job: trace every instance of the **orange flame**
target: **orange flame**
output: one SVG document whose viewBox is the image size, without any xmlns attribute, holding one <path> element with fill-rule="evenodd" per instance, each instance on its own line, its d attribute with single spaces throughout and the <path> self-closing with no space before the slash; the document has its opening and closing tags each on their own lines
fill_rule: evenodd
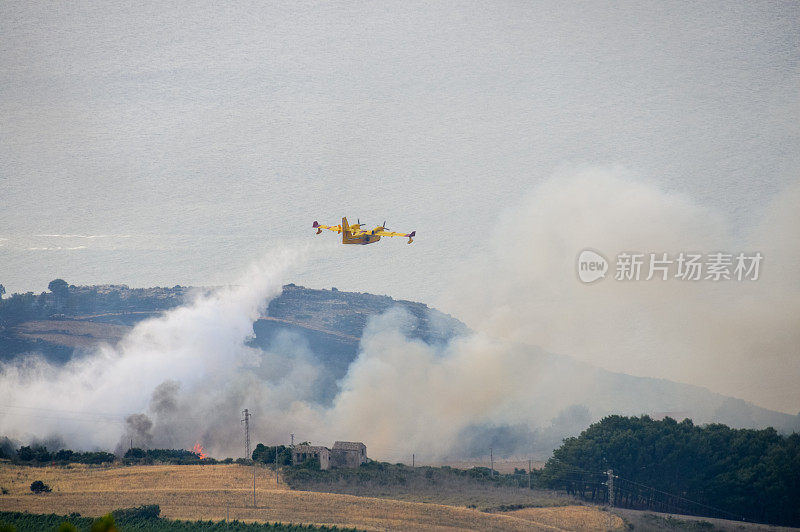
<svg viewBox="0 0 800 532">
<path fill-rule="evenodd" d="M 197 441 L 191 450 L 191 452 L 195 454 L 202 460 L 206 458 L 207 458 L 207 456 L 204 452 L 202 445 L 198 442 Z"/>
</svg>

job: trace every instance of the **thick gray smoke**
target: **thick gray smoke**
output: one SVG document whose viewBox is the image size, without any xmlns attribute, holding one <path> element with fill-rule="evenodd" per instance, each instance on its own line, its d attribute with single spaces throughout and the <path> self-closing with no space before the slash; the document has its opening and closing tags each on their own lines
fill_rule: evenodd
<svg viewBox="0 0 800 532">
<path fill-rule="evenodd" d="M 754 220 L 727 219 L 713 208 L 676 193 L 666 191 L 625 170 L 591 168 L 561 173 L 533 190 L 503 214 L 497 228 L 487 236 L 495 242 L 491 254 L 469 259 L 440 308 L 455 314 L 473 328 L 492 336 L 539 346 L 549 352 L 569 355 L 589 364 L 624 373 L 663 378 L 707 387 L 716 392 L 745 399 L 765 407 L 796 415 L 800 407 L 800 222 L 800 182 L 780 192 Z M 618 253 L 669 253 L 673 259 L 679 252 L 733 253 L 758 251 L 764 256 L 758 281 L 682 281 L 676 280 L 614 281 L 614 263 Z M 606 279 L 590 285 L 579 282 L 576 275 L 576 255 L 586 247 L 602 252 L 611 264 Z"/>
<path fill-rule="evenodd" d="M 542 185 L 505 214 L 498 227 L 494 255 L 469 259 L 445 308 L 479 331 L 438 346 L 410 338 L 413 317 L 397 309 L 372 319 L 365 330 L 358 355 L 335 390 L 303 338 L 290 334 L 277 336 L 267 352 L 247 346 L 254 321 L 299 263 L 295 253 L 276 253 L 252 269 L 235 287 L 225 288 L 136 326 L 122 342 L 58 368 L 37 360 L 2 368 L 0 402 L 49 415 L 0 417 L 0 434 L 22 441 L 59 433 L 72 448 L 125 449 L 132 441 L 136 446 L 187 448 L 200 441 L 214 457 L 242 455 L 241 410 L 253 411 L 253 441 L 286 443 L 289 434 L 326 445 L 337 439 L 365 441 L 373 458 L 407 460 L 412 452 L 429 460 L 479 454 L 490 446 L 505 455 L 550 450 L 564 434 L 574 433 L 616 404 L 607 392 L 625 387 L 595 367 L 698 384 L 794 413 L 800 405 L 798 354 L 800 308 L 797 240 L 799 187 L 786 192 L 770 209 L 754 233 L 742 234 L 721 216 L 678 195 L 664 192 L 617 169 L 581 171 L 559 176 Z M 622 283 L 609 279 L 587 287 L 575 278 L 576 253 L 588 246 L 612 259 L 619 251 L 664 252 L 762 251 L 766 261 L 759 281 L 735 283 L 659 281 Z M 665 388 L 655 381 L 627 392 L 623 413 L 635 414 L 672 404 L 691 405 L 694 391 L 687 387 L 684 397 L 663 397 Z"/>
<path fill-rule="evenodd" d="M 139 413 L 130 415 L 125 418 L 127 432 L 124 435 L 122 440 L 115 451 L 117 454 L 124 453 L 123 449 L 125 448 L 124 443 L 129 440 L 132 447 L 135 441 L 138 448 L 150 448 L 153 441 L 153 436 L 151 430 L 153 426 L 153 421 L 145 414 Z"/>
<path fill-rule="evenodd" d="M 415 318 L 399 308 L 372 319 L 364 332 L 360 352 L 340 384 L 341 391 L 333 397 L 319 386 L 326 380 L 306 343 L 295 335 L 278 335 L 268 351 L 247 347 L 254 320 L 281 289 L 285 272 L 295 265 L 285 252 L 252 269 L 239 286 L 221 289 L 161 317 L 138 324 L 116 348 L 106 346 L 59 369 L 38 359 L 2 368 L 2 403 L 50 414 L 32 423 L 28 416 L 4 416 L 0 421 L 1 432 L 23 441 L 53 434 L 62 434 L 71 448 L 112 448 L 121 453 L 129 446 L 187 448 L 199 441 L 215 456 L 240 456 L 242 446 L 241 409 L 253 411 L 253 441 L 282 442 L 293 432 L 301 439 L 329 443 L 337 439 L 363 439 L 376 457 L 404 459 L 413 452 L 427 459 L 474 453 L 492 426 L 521 435 L 507 448 L 530 447 L 524 427 L 546 426 L 564 402 L 552 400 L 548 406 L 541 400 L 559 387 L 542 379 L 553 373 L 548 362 L 525 348 L 480 335 L 457 338 L 445 345 L 430 345 L 408 337 Z"/>
</svg>

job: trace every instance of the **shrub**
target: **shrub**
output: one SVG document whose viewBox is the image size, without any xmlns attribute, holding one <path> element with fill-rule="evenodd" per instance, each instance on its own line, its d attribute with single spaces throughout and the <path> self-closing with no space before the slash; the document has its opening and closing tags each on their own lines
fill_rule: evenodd
<svg viewBox="0 0 800 532">
<path fill-rule="evenodd" d="M 160 514 L 160 509 L 159 505 L 153 504 L 151 505 L 143 505 L 138 507 L 125 509 L 118 509 L 113 511 L 112 514 L 116 519 L 121 521 L 128 520 L 135 520 L 146 519 L 144 520 L 158 519 Z"/>
<path fill-rule="evenodd" d="M 183 465 L 188 464 L 214 464 L 218 462 L 214 459 L 210 458 L 201 459 L 195 452 L 181 449 L 151 449 L 145 450 L 138 448 L 132 448 L 125 452 L 123 459 L 126 464 L 141 464 L 164 463 L 179 464 Z"/>
<path fill-rule="evenodd" d="M 46 493 L 52 491 L 50 487 L 46 484 L 40 480 L 36 480 L 30 485 L 30 489 L 33 493 L 37 494 L 45 492 Z"/>
<path fill-rule="evenodd" d="M 119 532 L 115 525 L 114 516 L 110 513 L 96 520 L 92 525 L 90 531 L 93 532 Z"/>
<path fill-rule="evenodd" d="M 320 462 L 318 458 L 308 458 L 296 467 L 309 470 L 318 471 L 321 469 Z"/>
<path fill-rule="evenodd" d="M 74 452 L 68 449 L 63 449 L 56 452 L 54 458 L 57 462 L 58 461 L 68 462 L 72 460 Z"/>
<path fill-rule="evenodd" d="M 127 459 L 138 460 L 143 458 L 147 455 L 144 450 L 140 448 L 131 448 L 124 454 L 124 458 Z"/>
</svg>

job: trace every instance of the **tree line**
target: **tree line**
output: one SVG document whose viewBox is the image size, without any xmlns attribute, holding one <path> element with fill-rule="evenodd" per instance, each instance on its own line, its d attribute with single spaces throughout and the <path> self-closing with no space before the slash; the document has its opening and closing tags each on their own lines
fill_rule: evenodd
<svg viewBox="0 0 800 532">
<path fill-rule="evenodd" d="M 262 531 L 279 532 L 329 531 L 356 532 L 354 529 L 331 526 L 300 525 L 277 523 L 246 523 L 238 520 L 228 521 L 189 521 L 161 518 L 159 505 L 144 505 L 137 508 L 119 509 L 99 518 L 83 517 L 78 513 L 62 516 L 54 514 L 33 514 L 26 512 L 14 512 L 0 511 L 0 532 L 38 532 L 44 530 L 57 530 L 61 532 L 113 532 L 121 530 L 130 531 L 138 530 L 153 532 L 209 531 L 252 532 Z"/>
<path fill-rule="evenodd" d="M 3 438 L 0 442 L 0 458 L 11 460 L 12 462 L 27 465 L 42 465 L 55 463 L 62 464 L 74 463 L 91 464 L 95 465 L 117 461 L 117 456 L 110 452 L 102 451 L 77 452 L 69 449 L 62 449 L 51 451 L 42 445 L 36 445 L 22 446 L 15 450 L 10 445 L 10 440 Z M 194 451 L 179 449 L 149 449 L 131 448 L 123 455 L 121 462 L 128 465 L 163 463 L 168 464 L 193 464 L 242 463 L 247 461 L 241 458 L 236 460 L 229 458 L 222 460 L 218 460 L 208 457 L 202 457 Z"/>
<path fill-rule="evenodd" d="M 598 497 L 598 493 L 607 498 L 607 471 L 613 469 L 616 503 L 642 506 L 651 501 L 674 501 L 670 504 L 694 504 L 692 513 L 720 513 L 772 524 L 800 526 L 800 434 L 782 435 L 770 427 L 762 430 L 734 429 L 721 424 L 695 425 L 689 418 L 679 422 L 668 417 L 659 421 L 646 416 L 626 417 L 614 415 L 592 424 L 577 437 L 567 438 L 553 454 L 541 473 L 541 480 L 547 487 L 570 490 L 579 495 Z"/>
<path fill-rule="evenodd" d="M 116 458 L 114 454 L 103 451 L 77 452 L 67 449 L 63 449 L 56 451 L 49 451 L 45 446 L 21 446 L 13 456 L 0 456 L 1 457 L 8 458 L 19 463 L 37 463 L 42 464 L 55 462 L 66 463 L 99 464 L 113 462 Z"/>
<path fill-rule="evenodd" d="M 178 285 L 171 288 L 136 288 L 132 289 L 125 285 L 89 286 L 79 286 L 71 285 L 62 279 L 55 279 L 48 284 L 48 291 L 37 294 L 30 292 L 13 294 L 9 297 L 2 298 L 5 288 L 0 291 L 0 325 L 12 325 L 23 321 L 48 318 L 56 316 L 70 316 L 83 314 L 165 310 L 180 305 L 189 289 Z"/>
</svg>

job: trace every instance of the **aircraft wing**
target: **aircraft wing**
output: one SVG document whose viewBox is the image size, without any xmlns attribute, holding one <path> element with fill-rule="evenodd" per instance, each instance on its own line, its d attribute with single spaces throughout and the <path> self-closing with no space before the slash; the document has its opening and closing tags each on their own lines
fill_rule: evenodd
<svg viewBox="0 0 800 532">
<path fill-rule="evenodd" d="M 409 244 L 413 242 L 413 238 L 416 232 L 414 230 L 410 233 L 405 233 L 393 232 L 384 230 L 380 230 L 375 232 L 374 234 L 384 237 L 384 236 L 389 237 L 396 237 L 396 236 L 409 238 L 408 242 Z"/>
<path fill-rule="evenodd" d="M 313 227 L 314 228 L 318 229 L 317 234 L 321 233 L 321 229 L 325 229 L 339 233 L 341 233 L 341 227 L 340 225 L 334 226 L 330 226 L 318 224 L 317 222 L 314 222 Z"/>
<path fill-rule="evenodd" d="M 380 230 L 382 231 L 377 231 L 373 234 L 378 235 L 384 237 L 397 237 L 395 236 L 404 237 L 408 237 L 412 236 L 411 234 L 407 234 L 403 233 L 386 231 L 384 230 Z"/>
</svg>

